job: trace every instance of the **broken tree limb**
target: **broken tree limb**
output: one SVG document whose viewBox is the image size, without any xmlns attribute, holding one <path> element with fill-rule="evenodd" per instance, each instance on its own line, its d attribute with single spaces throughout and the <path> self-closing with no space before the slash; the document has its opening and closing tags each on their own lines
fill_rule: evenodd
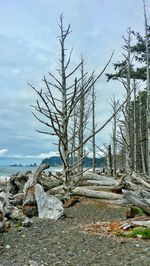
<svg viewBox="0 0 150 266">
<path fill-rule="evenodd" d="M 141 191 L 128 191 L 123 189 L 122 191 L 125 199 L 127 199 L 129 203 L 131 203 L 136 206 L 141 208 L 147 215 L 150 215 L 150 198 L 148 199 L 141 194 Z"/>
<path fill-rule="evenodd" d="M 99 175 L 91 172 L 86 172 L 83 177 L 83 180 L 96 180 L 110 183 L 110 184 L 112 183 L 113 185 L 117 184 L 117 180 L 111 177 Z"/>
<path fill-rule="evenodd" d="M 150 220 L 146 221 L 132 221 L 131 224 L 138 226 L 142 226 L 148 228 L 150 228 Z"/>
<path fill-rule="evenodd" d="M 112 187 L 112 191 L 121 192 L 122 189 L 134 191 L 137 191 L 141 189 L 141 186 L 134 183 L 133 182 L 131 179 L 132 179 L 132 177 L 127 175 L 128 176 L 124 175 L 119 181 L 118 184 L 114 185 L 114 187 Z"/>
<path fill-rule="evenodd" d="M 44 170 L 50 167 L 46 164 L 41 164 L 34 173 L 30 175 L 28 181 L 25 183 L 23 193 L 24 191 L 23 208 L 23 212 L 26 216 L 30 218 L 37 215 L 37 205 L 35 197 L 35 186 L 38 181 L 39 177 L 43 170 Z"/>
<path fill-rule="evenodd" d="M 10 213 L 10 207 L 8 194 L 4 192 L 1 192 L 0 195 L 0 214 L 1 212 L 4 218 L 5 216 L 6 215 Z"/>
<path fill-rule="evenodd" d="M 37 183 L 38 181 L 39 176 L 44 170 L 49 168 L 49 165 L 45 164 L 40 164 L 42 165 L 39 165 L 36 171 L 34 172 L 36 173 L 31 174 L 29 177 L 28 181 L 25 183 L 23 191 L 24 193 L 24 198 L 26 197 L 27 191 L 29 187 L 31 187 Z"/>
<path fill-rule="evenodd" d="M 88 189 L 84 189 L 79 187 L 75 187 L 77 188 L 73 189 L 72 194 L 77 196 L 81 196 L 93 198 L 105 199 L 112 200 L 116 200 L 124 198 L 121 196 L 123 195 L 113 193 L 111 192 L 97 191 Z"/>
<path fill-rule="evenodd" d="M 116 180 L 112 180 L 108 179 L 110 180 L 105 179 L 107 180 L 101 179 L 99 180 L 95 179 L 97 180 L 93 179 L 95 180 L 91 179 L 93 180 L 81 180 L 79 183 L 79 185 L 83 186 L 84 185 L 90 185 L 105 186 L 112 186 L 117 184 L 117 181 Z"/>
<path fill-rule="evenodd" d="M 58 186 L 62 184 L 63 182 L 64 181 L 56 180 L 55 181 L 49 180 L 39 179 L 39 182 L 37 183 L 41 184 L 44 189 L 44 191 L 46 191 L 50 189 Z"/>
<path fill-rule="evenodd" d="M 150 189 L 150 184 L 140 177 L 134 173 L 131 175 L 131 177 L 133 182 L 135 182 L 135 181 L 139 184 L 149 189 Z"/>
</svg>

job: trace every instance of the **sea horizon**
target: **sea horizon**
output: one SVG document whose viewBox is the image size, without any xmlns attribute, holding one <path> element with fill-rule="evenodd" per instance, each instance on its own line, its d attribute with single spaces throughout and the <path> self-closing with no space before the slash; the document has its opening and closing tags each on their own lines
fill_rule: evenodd
<svg viewBox="0 0 150 266">
<path fill-rule="evenodd" d="M 37 159 L 33 158 L 34 159 L 29 159 L 11 158 L 0 158 L 0 177 L 8 177 L 8 178 L 13 174 L 19 173 L 23 173 L 23 174 L 27 172 L 28 171 L 35 171 L 38 166 L 42 163 L 42 161 L 41 159 Z M 56 173 L 56 171 L 61 171 L 62 167 L 60 166 L 51 166 L 46 170 L 52 172 L 52 173 Z"/>
<path fill-rule="evenodd" d="M 0 166 L 0 178 L 4 177 L 9 178 L 11 177 L 11 175 L 19 173 L 25 174 L 28 171 L 35 171 L 37 169 L 37 165 L 36 167 L 34 166 Z M 48 172 L 52 172 L 54 174 L 58 171 L 62 171 L 62 167 L 60 166 L 51 166 L 46 170 L 44 171 Z"/>
</svg>

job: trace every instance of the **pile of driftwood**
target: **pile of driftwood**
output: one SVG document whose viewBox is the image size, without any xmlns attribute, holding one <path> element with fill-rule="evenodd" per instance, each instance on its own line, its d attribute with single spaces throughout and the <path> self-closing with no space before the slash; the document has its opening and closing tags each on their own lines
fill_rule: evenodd
<svg viewBox="0 0 150 266">
<path fill-rule="evenodd" d="M 10 179 L 1 187 L 0 198 L 0 231 L 3 231 L 7 220 L 10 219 L 14 220 L 21 219 L 24 226 L 30 224 L 30 218 L 37 215 L 42 218 L 58 219 L 64 215 L 64 208 L 63 203 L 68 199 L 64 199 L 64 177 L 58 172 L 56 177 L 55 177 L 49 173 L 43 173 L 44 170 L 48 168 L 48 165 L 43 164 L 38 167 L 35 173 L 29 172 L 25 174 L 20 174 L 12 175 Z M 80 181 L 77 182 L 76 186 L 72 187 L 71 195 L 70 196 L 89 197 L 109 200 L 117 204 L 130 204 L 139 207 L 148 215 L 150 215 L 150 185 L 149 178 L 140 177 L 134 173 L 126 175 L 124 174 L 121 178 L 117 179 L 92 173 L 93 172 L 87 172 Z M 64 206 L 67 206 L 66 201 Z"/>
<path fill-rule="evenodd" d="M 63 203 L 55 196 L 49 195 L 45 192 L 43 187 L 39 184 L 39 180 L 41 176 L 42 171 L 49 167 L 44 164 L 38 167 L 35 173 L 29 172 L 25 174 L 20 174 L 12 175 L 10 179 L 6 182 L 2 181 L 0 183 L 0 231 L 1 232 L 5 231 L 5 228 L 8 227 L 8 221 L 11 220 L 17 221 L 20 220 L 23 226 L 29 226 L 32 222 L 31 218 L 38 215 L 40 219 L 41 218 L 59 219 L 64 213 Z"/>
</svg>

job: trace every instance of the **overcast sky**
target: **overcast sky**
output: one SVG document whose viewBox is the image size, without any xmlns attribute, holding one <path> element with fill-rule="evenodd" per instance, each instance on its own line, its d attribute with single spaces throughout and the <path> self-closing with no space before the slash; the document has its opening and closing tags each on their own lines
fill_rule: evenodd
<svg viewBox="0 0 150 266">
<path fill-rule="evenodd" d="M 98 73 L 107 62 L 113 49 L 115 52 L 112 62 L 118 60 L 121 56 L 122 35 L 126 35 L 126 32 L 130 26 L 134 30 L 142 33 L 144 21 L 143 17 L 142 0 L 54 0 L 0 0 L 0 93 L 0 157 L 25 158 L 42 158 L 56 153 L 56 147 L 52 138 L 39 134 L 34 130 L 39 127 L 32 114 L 30 105 L 35 103 L 36 96 L 26 83 L 31 82 L 37 86 L 41 86 L 41 78 L 50 71 L 54 72 L 57 66 L 59 51 L 59 46 L 57 37 L 59 34 L 58 22 L 59 24 L 59 16 L 63 11 L 65 24 L 71 23 L 72 33 L 69 38 L 68 43 L 68 48 L 74 48 L 73 57 L 73 62 L 78 62 L 81 52 L 86 62 L 86 68 L 90 71 L 94 70 Z M 123 90 L 118 84 L 113 82 L 107 83 L 104 75 L 96 86 L 97 96 L 97 122 L 99 126 L 110 116 L 110 109 L 108 101 L 114 92 L 117 98 L 123 99 Z M 100 146 L 108 141 L 111 131 L 111 124 L 97 136 L 97 144 Z M 149 15 L 150 11 L 150 4 L 147 0 L 147 9 Z M 108 72 L 112 69 L 109 65 Z"/>
</svg>

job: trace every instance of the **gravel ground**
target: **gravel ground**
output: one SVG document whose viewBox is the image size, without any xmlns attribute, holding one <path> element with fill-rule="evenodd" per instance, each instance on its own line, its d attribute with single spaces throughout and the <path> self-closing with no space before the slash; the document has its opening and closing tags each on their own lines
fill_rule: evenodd
<svg viewBox="0 0 150 266">
<path fill-rule="evenodd" d="M 124 208 L 116 207 L 101 201 L 95 200 L 89 200 L 83 199 L 81 202 L 72 207 L 65 210 L 66 214 L 66 218 L 56 221 L 42 220 L 35 218 L 31 227 L 25 228 L 20 227 L 18 228 L 12 226 L 9 232 L 3 234 L 0 238 L 0 266 L 25 266 L 29 265 L 34 266 L 42 266 L 46 265 L 50 266 L 57 265 L 66 266 L 64 265 L 77 266 L 103 266 L 107 265 L 112 266 L 118 265 L 146 266 L 150 266 L 150 261 L 149 257 L 150 253 L 150 241 L 127 239 L 123 239 L 118 237 L 102 235 L 91 235 L 85 234 L 80 227 L 92 222 L 114 220 L 118 219 L 120 220 L 125 219 L 125 212 Z"/>
</svg>

